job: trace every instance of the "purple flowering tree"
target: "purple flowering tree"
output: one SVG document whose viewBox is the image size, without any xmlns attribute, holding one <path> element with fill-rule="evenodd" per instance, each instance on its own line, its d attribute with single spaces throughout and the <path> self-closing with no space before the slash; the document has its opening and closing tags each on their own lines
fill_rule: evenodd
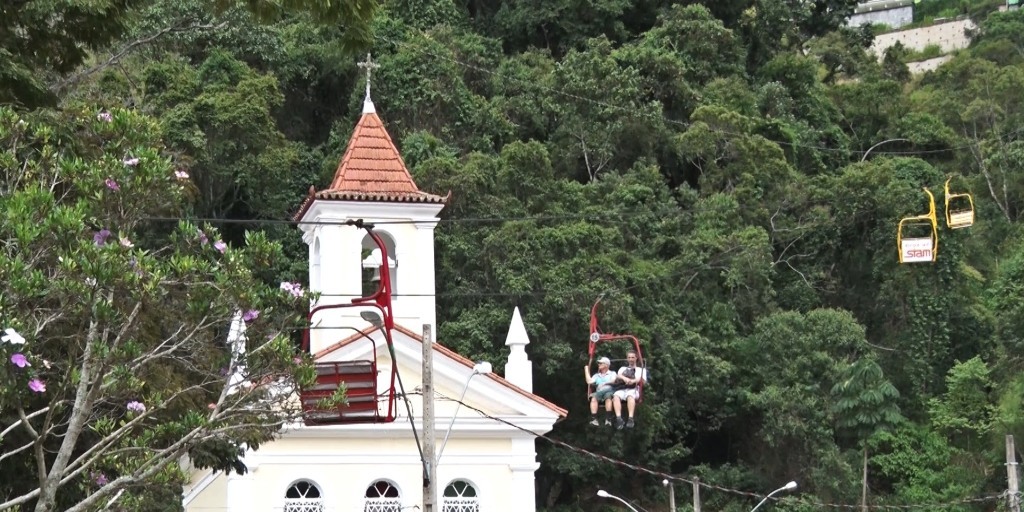
<svg viewBox="0 0 1024 512">
<path fill-rule="evenodd" d="M 97 509 L 116 497 L 125 507 L 149 484 L 179 485 L 187 475 L 178 463 L 187 455 L 193 466 L 242 471 L 243 446 L 253 448 L 273 438 L 283 425 L 298 418 L 289 391 L 313 380 L 310 366 L 296 355 L 288 335 L 300 325 L 305 297 L 259 281 L 254 272 L 280 258 L 280 249 L 260 234 L 249 233 L 242 244 L 227 244 L 212 227 L 153 221 L 156 217 L 182 217 L 189 185 L 162 152 L 157 122 L 131 111 L 70 111 L 25 117 L 0 106 L 0 169 L 0 248 L 0 467 L 21 467 L 25 477 L 0 496 L 0 509 L 84 511 Z M 233 318 L 245 325 L 245 351 L 226 341 L 228 329 Z M 147 509 L 137 500 L 134 509 Z"/>
</svg>

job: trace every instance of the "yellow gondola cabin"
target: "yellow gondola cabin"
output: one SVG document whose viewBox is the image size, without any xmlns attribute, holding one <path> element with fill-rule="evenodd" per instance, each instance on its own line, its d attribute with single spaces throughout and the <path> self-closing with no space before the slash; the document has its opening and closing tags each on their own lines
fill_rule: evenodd
<svg viewBox="0 0 1024 512">
<path fill-rule="evenodd" d="M 973 198 L 969 193 L 950 193 L 949 184 L 952 178 L 948 178 L 945 184 L 944 190 L 945 194 L 945 214 L 947 226 L 952 229 L 956 229 L 969 227 L 973 225 L 975 216 Z"/>
<path fill-rule="evenodd" d="M 929 262 L 934 262 L 937 256 L 938 246 L 937 219 L 933 194 L 927 188 L 923 188 L 929 198 L 929 212 L 921 215 L 905 217 L 899 221 L 897 236 L 900 263 Z"/>
</svg>

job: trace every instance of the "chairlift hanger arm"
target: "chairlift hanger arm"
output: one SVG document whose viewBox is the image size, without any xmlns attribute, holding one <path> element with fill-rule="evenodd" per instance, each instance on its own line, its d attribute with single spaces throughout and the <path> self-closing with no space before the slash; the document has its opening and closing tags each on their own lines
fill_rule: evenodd
<svg viewBox="0 0 1024 512">
<path fill-rule="evenodd" d="M 380 279 L 377 290 L 369 296 L 352 299 L 352 305 L 362 305 L 372 301 L 376 307 L 381 310 L 384 327 L 389 330 L 394 328 L 393 310 L 391 302 L 392 286 L 390 275 L 390 269 L 387 264 L 389 257 L 386 245 L 383 240 L 375 231 L 373 223 L 367 223 L 360 219 L 350 220 L 345 223 L 365 230 L 377 246 L 381 253 Z"/>
<path fill-rule="evenodd" d="M 332 304 L 313 307 L 307 315 L 307 322 L 312 325 L 313 316 L 322 310 L 364 306 L 375 307 L 380 310 L 386 337 L 390 335 L 389 330 L 393 329 L 394 323 L 391 304 L 391 291 L 390 270 L 385 263 L 380 268 L 381 278 L 376 291 L 368 296 L 355 298 L 348 304 Z M 373 231 L 374 225 L 359 219 L 354 220 L 348 219 L 345 224 L 362 229 L 366 229 L 368 234 L 381 251 L 383 263 L 387 261 L 388 256 L 386 246 L 382 238 Z M 303 331 L 302 351 L 309 351 L 309 329 Z"/>
<path fill-rule="evenodd" d="M 625 340 L 631 341 L 633 344 L 638 356 L 638 360 L 642 360 L 642 353 L 639 340 L 634 335 L 611 333 L 600 333 L 598 326 L 597 308 L 603 297 L 603 293 L 592 306 L 590 319 L 589 356 L 592 360 L 597 344 Z"/>
</svg>

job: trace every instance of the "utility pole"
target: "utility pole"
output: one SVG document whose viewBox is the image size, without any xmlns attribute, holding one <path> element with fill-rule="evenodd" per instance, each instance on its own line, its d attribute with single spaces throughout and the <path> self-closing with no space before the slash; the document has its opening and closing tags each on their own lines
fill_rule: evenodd
<svg viewBox="0 0 1024 512">
<path fill-rule="evenodd" d="M 432 382 L 433 371 L 432 360 L 432 340 L 430 324 L 422 324 L 422 374 L 423 414 L 422 418 L 424 471 L 423 480 L 423 512 L 435 512 L 436 498 L 436 487 L 435 468 L 436 464 L 435 451 L 435 429 L 434 396 Z"/>
<path fill-rule="evenodd" d="M 1006 453 L 1006 463 L 1008 479 L 1008 504 L 1010 512 L 1020 512 L 1019 487 L 1018 475 L 1014 439 L 1013 435 L 1005 435 Z"/>
</svg>

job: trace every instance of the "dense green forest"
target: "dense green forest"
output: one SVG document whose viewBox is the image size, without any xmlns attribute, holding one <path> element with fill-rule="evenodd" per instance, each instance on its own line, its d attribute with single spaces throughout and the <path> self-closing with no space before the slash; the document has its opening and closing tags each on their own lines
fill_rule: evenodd
<svg viewBox="0 0 1024 512">
<path fill-rule="evenodd" d="M 253 276 L 267 284 L 306 280 L 306 248 L 289 220 L 310 186 L 328 183 L 360 113 L 365 76 L 356 64 L 369 50 L 379 65 L 372 79 L 373 101 L 421 189 L 454 195 L 437 230 L 438 340 L 468 357 L 501 363 L 510 312 L 518 305 L 530 334 L 536 392 L 571 411 L 550 437 L 617 460 L 700 482 L 704 510 L 748 511 L 760 496 L 794 479 L 800 489 L 772 507 L 789 512 L 898 505 L 923 510 L 988 511 L 1006 506 L 1005 434 L 1024 435 L 1024 232 L 1024 10 L 963 9 L 979 23 L 971 46 L 935 71 L 912 77 L 896 51 L 879 60 L 869 53 L 871 32 L 844 27 L 855 0 L 388 0 L 382 1 L 26 0 L 5 4 L 0 24 L 0 96 L 6 194 L 20 186 L 10 178 L 22 164 L 18 118 L 61 125 L 61 115 L 115 111 L 114 122 L 160 132 L 129 143 L 158 147 L 169 165 L 190 177 L 177 216 L 206 220 L 229 247 L 281 245 L 279 256 L 255 257 Z M 619 432 L 589 426 L 583 379 L 590 307 L 601 296 L 603 328 L 640 337 L 652 378 L 635 429 Z M 568 512 L 614 506 L 594 494 L 601 487 L 650 511 L 667 510 L 668 493 L 659 478 L 539 439 L 538 510 Z M 939 244 L 935 263 L 899 264 L 896 237 L 898 220 L 929 210 L 925 186 L 936 196 Z M 973 193 L 977 222 L 957 231 L 946 227 L 943 185 L 949 177 L 952 191 Z M 0 502 L 33 488 L 31 470 L 0 470 Z M 38 144 L 106 136 L 83 128 L 35 134 Z M 182 225 L 141 221 L 146 238 L 166 243 Z M 233 451 L 207 445 L 208 458 L 230 466 Z M 14 399 L 0 394 L 0 417 L 15 420 Z M 689 509 L 689 485 L 675 486 L 679 509 Z M 7 224 L 24 204 L 0 201 Z M 3 223 L 7 247 L 22 233 Z M 19 310 L 8 293 L 0 313 Z M 195 264 L 175 260 L 168 273 Z M 85 485 L 57 498 L 77 499 Z M 161 473 L 156 485 L 181 476 Z M 17 267 L 0 266 L 10 280 Z"/>
</svg>

